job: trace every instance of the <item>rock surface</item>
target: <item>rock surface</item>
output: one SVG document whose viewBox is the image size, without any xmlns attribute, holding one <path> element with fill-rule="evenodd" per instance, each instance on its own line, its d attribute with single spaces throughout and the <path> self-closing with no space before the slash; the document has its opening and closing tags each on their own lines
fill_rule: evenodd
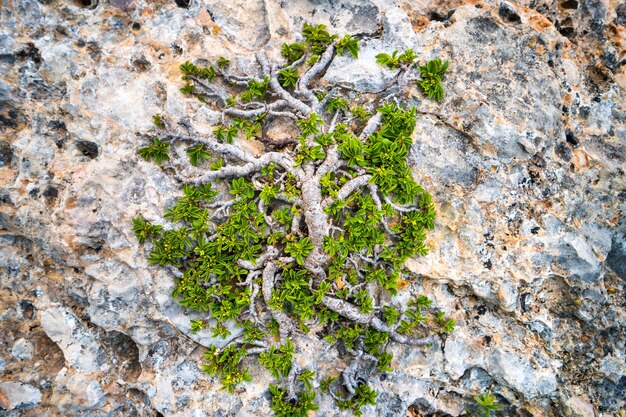
<svg viewBox="0 0 626 417">
<path fill-rule="evenodd" d="M 365 416 L 457 416 L 486 388 L 495 393 L 505 416 L 623 416 L 626 405 L 626 177 L 626 6 L 615 0 L 426 1 L 354 0 L 329 1 L 97 0 L 63 2 L 8 0 L 0 10 L 0 407 L 6 416 L 269 416 L 268 372 L 252 366 L 254 379 L 231 396 L 220 389 L 220 382 L 198 371 L 204 347 L 213 342 L 208 331 L 189 339 L 188 316 L 171 298 L 171 276 L 149 265 L 131 230 L 131 219 L 140 213 L 157 220 L 177 194 L 177 186 L 164 172 L 138 158 L 138 133 L 148 130 L 154 112 L 207 124 L 216 116 L 180 95 L 178 65 L 188 59 L 228 57 L 245 70 L 260 47 L 275 55 L 283 41 L 292 41 L 304 21 L 329 24 L 337 32 L 366 36 L 359 60 L 337 59 L 323 79 L 344 86 L 350 94 L 379 92 L 394 79 L 394 73 L 374 65 L 376 53 L 412 47 L 423 61 L 437 56 L 452 62 L 445 82 L 446 98 L 440 105 L 427 100 L 414 88 L 409 98 L 420 112 L 411 157 L 415 177 L 435 196 L 438 216 L 430 255 L 409 262 L 416 277 L 398 299 L 426 293 L 458 322 L 455 333 L 429 350 L 393 346 L 395 372 L 381 376 L 374 386 L 380 394 L 377 407 L 364 407 Z M 322 341 L 302 337 L 297 361 L 327 373 L 345 365 Z M 321 397 L 319 416 L 342 415 L 328 396 Z"/>
</svg>

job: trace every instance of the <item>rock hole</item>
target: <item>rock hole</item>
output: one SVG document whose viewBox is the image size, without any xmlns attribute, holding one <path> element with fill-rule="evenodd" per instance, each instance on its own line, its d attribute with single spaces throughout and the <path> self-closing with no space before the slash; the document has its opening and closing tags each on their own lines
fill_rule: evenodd
<svg viewBox="0 0 626 417">
<path fill-rule="evenodd" d="M 75 143 L 76 148 L 85 156 L 89 157 L 90 159 L 94 159 L 98 157 L 99 152 L 98 145 L 94 142 L 82 140 L 77 140 Z"/>
<path fill-rule="evenodd" d="M 556 26 L 559 32 L 560 33 L 564 36 L 569 38 L 575 35 L 575 28 L 574 30 L 572 19 L 568 17 L 562 21 L 558 22 L 557 22 Z"/>
<path fill-rule="evenodd" d="M 521 309 L 524 313 L 529 311 L 532 301 L 532 295 L 529 293 L 524 293 L 520 298 L 520 305 Z"/>
<path fill-rule="evenodd" d="M 54 377 L 65 366 L 65 358 L 63 352 L 60 347 L 45 334 L 42 331 L 35 340 L 34 338 L 34 347 L 35 349 L 34 356 L 46 364 L 41 369 L 39 375 L 41 377 Z"/>
<path fill-rule="evenodd" d="M 151 66 L 151 63 L 144 57 L 146 56 L 140 55 L 142 56 L 134 57 L 131 59 L 131 63 L 135 69 L 139 72 L 144 72 L 148 70 Z"/>
<path fill-rule="evenodd" d="M 515 8 L 511 5 L 507 3 L 501 3 L 499 9 L 499 15 L 504 22 L 515 24 L 520 23 L 521 19 Z"/>
<path fill-rule="evenodd" d="M 435 21 L 444 22 L 448 20 L 454 14 L 455 10 L 456 9 L 451 10 L 445 14 L 442 13 L 437 10 L 435 10 L 431 11 L 428 15 L 428 19 L 431 21 Z"/>
<path fill-rule="evenodd" d="M 409 406 L 408 410 L 410 415 L 415 415 L 423 417 L 452 417 L 452 415 L 439 410 L 434 407 L 429 403 L 427 399 L 423 398 L 418 398 L 414 403 Z"/>
<path fill-rule="evenodd" d="M 80 7 L 90 9 L 94 9 L 98 6 L 99 2 L 99 0 L 75 0 L 75 4 L 79 6 Z"/>
<path fill-rule="evenodd" d="M 575 136 L 571 130 L 567 130 L 565 135 L 567 143 L 568 143 L 573 146 L 577 146 L 579 143 Z"/>
<path fill-rule="evenodd" d="M 118 370 L 121 376 L 124 381 L 132 382 L 136 382 L 142 371 L 141 365 L 139 361 L 139 350 L 132 338 L 121 332 L 117 331 L 109 331 L 105 336 L 104 341 L 111 358 L 115 358 L 117 361 Z"/>
<path fill-rule="evenodd" d="M 35 314 L 36 309 L 35 307 L 30 301 L 26 300 L 22 300 L 19 302 L 19 306 L 22 317 L 31 320 Z"/>
<path fill-rule="evenodd" d="M 35 64 L 39 64 L 42 60 L 41 55 L 39 49 L 31 42 L 25 43 L 25 47 L 16 53 L 16 57 L 21 60 L 32 60 Z"/>
<path fill-rule="evenodd" d="M 141 24 L 137 22 L 134 22 L 131 27 L 132 27 L 133 30 L 139 30 L 141 28 Z"/>
<path fill-rule="evenodd" d="M 565 9 L 578 9 L 578 5 L 579 5 L 577 0 L 563 0 L 565 1 L 561 1 L 561 7 Z"/>
<path fill-rule="evenodd" d="M 183 48 L 178 45 L 175 43 L 171 45 L 171 48 L 176 55 L 181 55 L 183 52 Z"/>
<path fill-rule="evenodd" d="M 48 200 L 54 200 L 58 195 L 58 190 L 56 187 L 50 186 L 44 191 L 43 196 Z"/>
<path fill-rule="evenodd" d="M 10 165 L 12 160 L 13 160 L 13 152 L 11 147 L 9 143 L 4 142 L 0 142 L 0 168 L 6 166 Z"/>
<path fill-rule="evenodd" d="M 188 8 L 191 2 L 191 0 L 174 0 L 177 6 L 181 8 Z"/>
</svg>

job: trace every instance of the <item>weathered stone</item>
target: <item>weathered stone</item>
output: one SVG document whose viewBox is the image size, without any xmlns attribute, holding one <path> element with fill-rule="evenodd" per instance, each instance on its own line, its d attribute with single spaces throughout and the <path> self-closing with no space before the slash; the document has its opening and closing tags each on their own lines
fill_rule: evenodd
<svg viewBox="0 0 626 417">
<path fill-rule="evenodd" d="M 375 93 L 393 91 L 397 73 L 375 64 L 375 55 L 414 48 L 420 65 L 437 56 L 451 63 L 443 83 L 446 97 L 440 104 L 425 98 L 413 81 L 405 101 L 417 107 L 418 117 L 409 159 L 415 177 L 434 197 L 438 217 L 429 237 L 430 254 L 407 262 L 413 274 L 407 288 L 389 300 L 402 307 L 419 294 L 428 295 L 457 322 L 455 332 L 423 350 L 390 343 L 395 372 L 374 374 L 371 385 L 379 392 L 378 406 L 362 408 L 365 416 L 438 415 L 459 415 L 487 388 L 495 392 L 506 416 L 613 416 L 625 407 L 624 294 L 626 282 L 625 128 L 624 6 L 612 1 L 395 1 L 381 0 L 251 1 L 178 0 L 156 3 L 143 0 L 11 1 L 3 3 L 0 36 L 0 313 L 0 345 L 7 347 L 0 360 L 4 381 L 0 383 L 0 405 L 6 409 L 32 408 L 33 415 L 52 415 L 270 416 L 269 373 L 251 360 L 249 364 L 253 379 L 232 395 L 220 390 L 222 383 L 199 370 L 204 347 L 217 342 L 210 329 L 191 334 L 189 319 L 202 317 L 184 309 L 172 297 L 172 276 L 146 262 L 149 247 L 137 245 L 130 220 L 140 213 L 161 225 L 163 212 L 180 194 L 178 184 L 164 170 L 139 158 L 136 150 L 147 143 L 153 113 L 161 113 L 174 124 L 185 118 L 207 135 L 221 122 L 219 112 L 181 94 L 178 66 L 186 60 L 213 63 L 222 55 L 243 71 L 256 76 L 254 53 L 263 48 L 279 61 L 281 43 L 299 41 L 302 22 L 327 24 L 334 32 L 361 38 L 359 58 L 337 57 L 320 82 L 340 84 L 351 103 L 370 105 Z M 314 334 L 298 336 L 296 361 L 324 378 L 347 366 L 346 360 Z M 319 417 L 341 413 L 329 395 L 319 394 Z M 268 133 L 281 140 L 293 135 L 293 127 L 273 126 Z"/>
<path fill-rule="evenodd" d="M 31 385 L 17 382 L 8 381 L 6 382 L 0 382 L 0 406 L 6 410 L 10 410 L 28 408 L 35 406 L 41 402 L 42 395 L 39 389 Z"/>
<path fill-rule="evenodd" d="M 34 350 L 34 347 L 32 343 L 25 339 L 21 338 L 16 341 L 11 350 L 11 355 L 15 358 L 19 360 L 27 360 L 32 358 Z"/>
<path fill-rule="evenodd" d="M 51 307 L 41 311 L 41 326 L 51 340 L 57 343 L 62 350 L 67 361 L 75 368 L 80 371 L 90 372 L 94 372 L 98 371 L 103 361 L 103 352 L 102 348 L 98 343 L 94 334 L 70 311 L 66 308 L 60 307 Z"/>
</svg>

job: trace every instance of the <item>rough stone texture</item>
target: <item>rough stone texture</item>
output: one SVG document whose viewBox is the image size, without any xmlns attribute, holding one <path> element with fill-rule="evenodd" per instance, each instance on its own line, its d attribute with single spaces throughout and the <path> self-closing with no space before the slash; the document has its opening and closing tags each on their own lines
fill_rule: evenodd
<svg viewBox="0 0 626 417">
<path fill-rule="evenodd" d="M 374 385 L 380 394 L 377 407 L 364 407 L 365 416 L 459 415 L 477 394 L 491 387 L 508 416 L 623 416 L 626 399 L 625 323 L 626 249 L 625 125 L 626 51 L 626 6 L 615 0 L 429 1 L 344 0 L 288 1 L 188 1 L 102 0 L 57 2 L 28 0 L 7 0 L 0 9 L 0 402 L 6 416 L 269 416 L 268 372 L 252 366 L 254 380 L 231 395 L 219 390 L 220 383 L 198 371 L 203 347 L 213 342 L 208 332 L 189 338 L 188 314 L 171 300 L 171 279 L 165 272 L 149 266 L 131 231 L 130 219 L 139 213 L 156 220 L 177 194 L 176 185 L 156 167 L 139 159 L 137 133 L 147 130 L 156 111 L 174 118 L 186 116 L 208 127 L 216 115 L 180 96 L 177 66 L 186 59 L 228 57 L 243 70 L 249 70 L 255 51 L 262 47 L 275 56 L 282 41 L 293 41 L 304 20 L 331 25 L 338 32 L 367 36 L 359 61 L 338 58 L 324 78 L 355 92 L 378 92 L 394 79 L 394 73 L 373 65 L 376 52 L 413 47 L 423 60 L 438 56 L 451 61 L 442 105 L 424 100 L 415 88 L 409 98 L 420 112 L 411 159 L 416 177 L 434 195 L 439 213 L 430 255 L 409 262 L 416 277 L 397 299 L 408 300 L 413 294 L 428 294 L 458 322 L 457 332 L 428 350 L 393 346 L 395 372 L 381 376 Z M 297 361 L 327 374 L 345 365 L 323 342 L 302 336 Z M 319 416 L 341 415 L 328 396 L 321 396 Z"/>
</svg>

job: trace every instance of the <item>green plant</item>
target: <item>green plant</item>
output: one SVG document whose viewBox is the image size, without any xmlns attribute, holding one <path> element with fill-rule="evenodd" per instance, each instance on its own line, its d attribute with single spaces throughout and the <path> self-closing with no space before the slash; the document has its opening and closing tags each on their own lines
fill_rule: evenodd
<svg viewBox="0 0 626 417">
<path fill-rule="evenodd" d="M 269 81 L 269 77 L 265 77 L 265 78 L 261 80 L 251 79 L 248 83 L 248 89 L 241 93 L 241 99 L 248 102 L 259 99 L 263 99 L 266 93 L 268 87 Z"/>
<path fill-rule="evenodd" d="M 305 55 L 306 49 L 306 45 L 301 43 L 288 44 L 286 43 L 282 45 L 281 54 L 283 57 L 287 59 L 288 63 L 291 64 L 295 62 Z"/>
<path fill-rule="evenodd" d="M 145 219 L 140 214 L 140 216 L 132 220 L 133 224 L 133 231 L 139 243 L 143 243 L 149 238 L 156 238 L 160 237 L 163 227 L 159 225 L 154 225 Z"/>
<path fill-rule="evenodd" d="M 230 64 L 230 60 L 229 60 L 224 57 L 220 57 L 217 63 L 217 66 L 222 69 L 223 69 L 227 68 Z"/>
<path fill-rule="evenodd" d="M 190 320 L 191 327 L 191 331 L 192 333 L 196 333 L 201 330 L 206 328 L 207 325 L 206 324 L 202 319 L 198 320 Z"/>
<path fill-rule="evenodd" d="M 295 87 L 298 79 L 297 69 L 293 68 L 280 69 L 278 79 L 280 83 L 283 87 Z"/>
<path fill-rule="evenodd" d="M 334 34 L 332 35 L 326 30 L 326 26 L 322 24 L 312 25 L 305 22 L 303 28 L 302 33 L 307 44 L 315 55 L 321 55 L 327 48 L 338 36 Z"/>
<path fill-rule="evenodd" d="M 391 69 L 395 69 L 399 67 L 407 68 L 411 66 L 417 57 L 417 56 L 412 49 L 408 49 L 401 54 L 396 50 L 390 55 L 386 53 L 381 53 L 376 56 L 376 62 Z"/>
<path fill-rule="evenodd" d="M 362 416 L 361 408 L 366 405 L 375 405 L 376 403 L 377 394 L 372 388 L 365 384 L 359 384 L 356 388 L 354 393 L 351 399 L 347 400 L 341 400 L 337 402 L 339 406 L 344 409 L 350 409 L 353 411 L 354 415 L 358 417 Z"/>
<path fill-rule="evenodd" d="M 418 80 L 418 84 L 427 97 L 439 101 L 443 99 L 444 95 L 444 91 L 441 85 L 444 75 L 449 66 L 448 61 L 442 61 L 438 58 L 436 58 L 427 62 L 425 66 L 420 66 L 419 69 L 422 80 Z"/>
<path fill-rule="evenodd" d="M 475 398 L 476 408 L 479 417 L 492 417 L 497 410 L 501 409 L 497 402 L 495 396 L 493 396 L 489 390 Z"/>
<path fill-rule="evenodd" d="M 148 161 L 152 160 L 160 165 L 161 163 L 170 159 L 168 152 L 170 144 L 157 138 L 153 138 L 152 144 L 140 149 L 139 153 L 141 157 Z"/>
<path fill-rule="evenodd" d="M 358 58 L 358 52 L 360 48 L 358 41 L 358 39 L 349 35 L 346 35 L 338 41 L 336 45 L 336 50 L 338 55 L 342 55 L 344 52 L 346 49 L 354 59 Z"/>
<path fill-rule="evenodd" d="M 359 119 L 364 120 L 371 116 L 371 112 L 370 114 L 363 106 L 356 106 L 351 109 L 352 114 L 359 118 Z"/>
<path fill-rule="evenodd" d="M 268 352 L 261 353 L 259 356 L 259 363 L 270 371 L 275 378 L 287 376 L 292 366 L 292 357 L 295 351 L 293 345 L 288 338 L 286 339 L 284 344 L 278 347 L 274 346 L 270 347 Z"/>
<path fill-rule="evenodd" d="M 197 166 L 204 159 L 210 159 L 211 155 L 205 148 L 203 144 L 198 144 L 198 145 L 190 147 L 186 151 L 192 166 Z"/>
<path fill-rule="evenodd" d="M 202 367 L 204 372 L 212 376 L 218 376 L 222 383 L 224 389 L 231 393 L 233 392 L 235 387 L 242 382 L 253 380 L 246 369 L 242 369 L 238 366 L 241 361 L 247 354 L 246 349 L 232 345 L 220 349 L 215 346 L 211 346 L 205 354 L 205 363 Z"/>
<path fill-rule="evenodd" d="M 341 378 L 321 378 L 320 388 L 334 397 L 338 405 L 360 415 L 363 407 L 375 404 L 377 393 L 368 381 L 374 372 L 392 372 L 393 355 L 386 350 L 392 344 L 426 345 L 454 327 L 454 322 L 438 311 L 427 297 L 418 297 L 405 309 L 393 304 L 391 296 L 396 295 L 410 274 L 403 265 L 408 258 L 427 254 L 426 233 L 434 227 L 435 210 L 431 195 L 414 180 L 407 162 L 417 116 L 416 110 L 392 101 L 375 106 L 358 97 L 349 102 L 335 86 L 312 86 L 336 56 L 347 52 L 356 59 L 359 49 L 357 38 L 330 34 L 324 25 L 303 25 L 304 42 L 283 45 L 281 52 L 287 63 L 281 67 L 271 64 L 264 52 L 258 52 L 259 78 L 228 75 L 229 60 L 222 57 L 214 66 L 202 67 L 187 62 L 181 65 L 185 92 L 221 112 L 221 124 L 209 135 L 199 134 L 192 126 L 175 123 L 160 115 L 154 119 L 157 137 L 139 152 L 142 157 L 157 163 L 183 183 L 182 195 L 165 210 L 166 227 L 154 225 L 140 215 L 132 223 L 139 242 L 151 241 L 148 262 L 166 267 L 176 275 L 173 296 L 186 308 L 203 316 L 191 322 L 192 333 L 205 328 L 210 321 L 210 333 L 223 342 L 205 352 L 204 372 L 219 378 L 227 391 L 250 378 L 243 359 L 252 355 L 278 381 L 270 387 L 272 409 L 277 416 L 305 416 L 316 407 L 316 376 L 312 369 L 300 369 L 292 336 L 297 333 L 321 334 L 329 344 L 339 346 L 351 356 Z M 292 123 L 299 131 L 298 137 L 280 144 L 270 142 L 263 127 L 276 120 Z M 381 58 L 382 63 L 408 74 L 416 55 L 410 50 Z M 256 137 L 267 149 L 258 157 L 239 143 Z"/>
<path fill-rule="evenodd" d="M 332 97 L 327 100 L 327 110 L 332 113 L 340 110 L 344 111 L 348 109 L 348 100 L 343 98 L 337 97 Z"/>
<path fill-rule="evenodd" d="M 157 114 L 153 115 L 153 123 L 156 127 L 161 128 L 165 128 L 165 125 L 163 120 L 163 116 L 160 114 Z"/>
<path fill-rule="evenodd" d="M 294 257 L 295 260 L 298 265 L 303 265 L 304 261 L 304 258 L 308 257 L 311 252 L 314 248 L 314 246 L 308 236 L 298 241 L 287 242 L 285 249 L 286 253 Z"/>
<path fill-rule="evenodd" d="M 286 389 L 282 389 L 275 385 L 270 385 L 270 392 L 272 396 L 271 407 L 277 417 L 307 417 L 309 411 L 314 411 L 318 409 L 318 407 L 314 402 L 315 396 L 315 392 L 310 390 L 303 390 L 300 395 L 294 398 L 291 398 Z"/>
</svg>

